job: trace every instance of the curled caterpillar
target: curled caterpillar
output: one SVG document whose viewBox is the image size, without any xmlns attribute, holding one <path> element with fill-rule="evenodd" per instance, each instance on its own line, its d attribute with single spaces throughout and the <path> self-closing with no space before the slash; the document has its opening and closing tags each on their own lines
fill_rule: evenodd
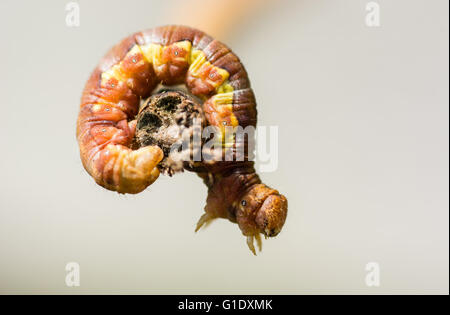
<svg viewBox="0 0 450 315">
<path fill-rule="evenodd" d="M 77 125 L 77 136 L 83 166 L 99 185 L 120 193 L 139 193 L 154 182 L 159 177 L 161 164 L 167 155 L 157 143 L 134 147 L 137 124 L 136 118 L 141 102 L 150 96 L 158 85 L 171 86 L 184 85 L 190 94 L 201 100 L 201 108 L 206 124 L 219 127 L 256 126 L 256 101 L 245 69 L 239 59 L 228 47 L 202 32 L 186 26 L 164 26 L 136 33 L 124 39 L 110 50 L 93 71 L 83 91 Z M 261 250 L 261 234 L 267 237 L 275 236 L 280 232 L 287 215 L 287 199 L 277 191 L 263 184 L 255 172 L 254 165 L 246 156 L 244 161 L 198 163 L 188 169 L 197 173 L 209 188 L 205 212 L 198 222 L 196 230 L 216 218 L 226 218 L 236 223 L 246 237 L 249 248 L 255 254 L 254 239 Z"/>
</svg>

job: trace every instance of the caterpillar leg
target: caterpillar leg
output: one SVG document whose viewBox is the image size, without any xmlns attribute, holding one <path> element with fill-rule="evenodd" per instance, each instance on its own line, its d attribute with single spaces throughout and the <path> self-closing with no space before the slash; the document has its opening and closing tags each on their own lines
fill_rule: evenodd
<svg viewBox="0 0 450 315">
<path fill-rule="evenodd" d="M 256 255 L 256 251 L 255 249 L 254 242 L 256 239 L 257 246 L 259 251 L 263 250 L 262 249 L 262 241 L 261 237 L 259 233 L 257 233 L 257 234 L 249 236 L 247 236 L 247 244 L 251 252 L 255 255 Z"/>
<path fill-rule="evenodd" d="M 197 223 L 195 231 L 196 232 L 202 228 L 203 226 L 206 227 L 216 218 L 212 216 L 208 213 L 204 213 L 200 218 Z"/>
</svg>

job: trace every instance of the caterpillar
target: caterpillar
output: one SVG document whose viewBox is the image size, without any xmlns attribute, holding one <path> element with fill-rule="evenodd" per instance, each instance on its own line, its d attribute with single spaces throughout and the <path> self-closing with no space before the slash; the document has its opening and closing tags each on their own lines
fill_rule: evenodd
<svg viewBox="0 0 450 315">
<path fill-rule="evenodd" d="M 246 71 L 239 59 L 228 47 L 201 31 L 185 26 L 163 26 L 135 33 L 121 41 L 104 56 L 92 73 L 83 90 L 77 123 L 77 136 L 82 164 L 97 183 L 107 189 L 123 193 L 135 194 L 141 192 L 155 181 L 160 174 L 160 165 L 166 154 L 157 144 L 134 147 L 137 124 L 137 116 L 142 101 L 150 97 L 158 85 L 169 86 L 184 85 L 190 94 L 201 100 L 201 107 L 207 125 L 219 127 L 256 126 L 257 116 L 255 97 Z M 251 251 L 256 254 L 254 241 L 261 251 L 261 233 L 266 237 L 276 236 L 284 225 L 287 214 L 287 199 L 276 190 L 264 185 L 255 171 L 254 162 L 247 159 L 243 161 L 220 161 L 213 163 L 200 163 L 189 169 L 197 173 L 208 187 L 208 194 L 204 213 L 197 224 L 196 231 L 216 218 L 225 218 L 238 225 Z"/>
</svg>

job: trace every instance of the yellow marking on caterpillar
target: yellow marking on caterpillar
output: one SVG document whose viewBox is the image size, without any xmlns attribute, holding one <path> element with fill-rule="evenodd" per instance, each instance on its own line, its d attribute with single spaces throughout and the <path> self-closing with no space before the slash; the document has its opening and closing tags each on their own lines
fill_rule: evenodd
<svg viewBox="0 0 450 315">
<path fill-rule="evenodd" d="M 145 45 L 140 46 L 141 49 L 143 53 L 144 58 L 148 63 L 153 64 L 155 59 L 158 63 L 159 62 L 162 51 L 162 46 L 158 44 L 151 44 L 153 43 Z"/>
<path fill-rule="evenodd" d="M 188 71 L 193 75 L 200 78 L 202 76 L 201 72 L 210 68 L 213 73 L 217 73 L 223 79 L 219 81 L 213 81 L 209 76 L 201 79 L 205 80 L 215 88 L 217 93 L 213 98 L 213 105 L 216 111 L 219 115 L 228 113 L 232 128 L 238 126 L 239 122 L 233 112 L 232 104 L 233 100 L 233 89 L 228 80 L 229 74 L 226 70 L 213 65 L 207 60 L 204 52 L 198 49 L 192 49 L 192 45 L 190 41 L 181 41 L 168 46 L 164 46 L 152 43 L 145 45 L 134 45 L 127 54 L 126 57 L 132 55 L 141 54 L 143 58 L 142 62 L 147 62 L 157 67 L 166 63 L 171 60 L 186 60 L 190 66 Z M 101 74 L 102 85 L 112 78 L 125 83 L 133 74 L 124 72 L 122 68 L 122 61 L 121 61 Z M 220 122 L 220 128 L 223 134 L 226 126 Z M 176 53 L 175 55 L 175 48 L 183 49 L 183 53 Z M 174 51 L 172 55 L 167 56 L 172 50 Z"/>
<path fill-rule="evenodd" d="M 213 98 L 212 100 L 214 108 L 215 108 L 217 113 L 232 113 L 229 115 L 231 126 L 234 127 L 238 126 L 238 121 L 236 117 L 233 113 L 233 92 L 228 92 L 226 93 L 216 94 Z"/>
<path fill-rule="evenodd" d="M 141 51 L 142 50 L 145 60 L 151 64 L 155 67 L 158 67 L 172 60 L 184 61 L 189 62 L 190 54 L 192 45 L 190 41 L 181 41 L 168 46 L 164 46 L 157 44 L 150 43 L 150 44 L 140 46 Z M 184 51 L 184 54 L 175 53 L 176 47 Z M 174 49 L 174 53 L 169 56 L 166 55 L 169 53 Z"/>
<path fill-rule="evenodd" d="M 232 88 L 229 84 L 226 87 L 223 83 L 227 81 L 229 74 L 226 70 L 219 67 L 213 66 L 208 60 L 207 62 L 206 56 L 203 51 L 196 49 L 192 49 L 189 60 L 190 66 L 188 71 L 196 78 L 200 78 L 208 83 L 216 89 L 216 93 L 221 87 L 223 92 L 228 91 Z M 214 81 L 216 73 L 222 79 L 218 81 Z M 212 69 L 209 72 L 213 77 L 203 75 L 209 70 L 207 69 Z"/>
<path fill-rule="evenodd" d="M 107 71 L 103 72 L 101 77 L 102 79 L 102 84 L 106 85 L 106 83 L 109 79 L 114 78 L 119 81 L 126 81 L 126 77 L 125 76 L 122 72 L 120 63 L 113 66 L 109 69 Z"/>
<path fill-rule="evenodd" d="M 219 94 L 233 92 L 234 90 L 233 88 L 229 83 L 227 79 L 224 83 L 217 88 L 217 93 Z"/>
<path fill-rule="evenodd" d="M 208 77 L 201 78 L 206 81 L 214 87 L 215 87 L 217 93 L 212 100 L 212 104 L 219 117 L 228 116 L 232 127 L 237 127 L 239 123 L 236 117 L 233 113 L 233 87 L 230 85 L 228 80 L 229 74 L 226 70 L 212 65 L 206 58 L 206 56 L 202 50 L 193 49 L 191 52 L 189 70 L 194 77 L 202 77 L 201 71 L 210 68 L 222 78 L 222 81 L 217 82 L 213 81 Z M 224 121 L 218 121 L 221 134 L 219 140 L 223 147 L 232 147 L 234 144 L 234 140 L 235 136 L 233 131 L 231 134 L 225 132 L 227 126 L 230 126 Z"/>
<path fill-rule="evenodd" d="M 232 92 L 233 88 L 228 82 L 229 73 L 224 69 L 214 66 L 208 61 L 203 51 L 196 49 L 192 49 L 191 41 L 185 41 L 177 42 L 168 46 L 164 46 L 152 43 L 145 45 L 134 45 L 127 54 L 125 58 L 131 55 L 140 54 L 143 56 L 142 62 L 146 61 L 151 64 L 156 68 L 172 60 L 185 61 L 190 65 L 189 70 L 193 76 L 200 78 L 204 70 L 211 69 L 210 73 L 212 77 L 208 76 L 201 79 L 207 82 L 216 89 L 217 94 Z M 105 83 L 112 78 L 125 83 L 132 75 L 123 71 L 122 65 L 121 61 L 102 73 L 101 80 Z M 218 81 L 212 81 L 217 74 L 222 79 Z M 171 50 L 174 53 L 170 54 Z M 183 53 L 179 50 L 181 49 Z"/>
<path fill-rule="evenodd" d="M 227 79 L 217 90 L 217 94 L 213 98 L 213 105 L 217 112 L 220 113 L 228 110 L 229 114 L 230 122 L 232 127 L 238 127 L 239 123 L 236 117 L 233 112 L 233 105 L 232 107 L 233 99 L 233 91 L 234 91 L 233 87 L 229 83 Z M 233 146 L 234 142 L 234 135 L 230 135 L 226 136 L 225 129 L 226 125 L 221 125 L 221 131 L 225 136 L 221 136 L 224 141 L 223 144 L 224 147 L 229 147 Z"/>
<path fill-rule="evenodd" d="M 132 55 L 141 54 L 143 58 L 142 62 L 147 62 L 153 65 L 155 68 L 165 64 L 172 60 L 184 61 L 189 62 L 192 43 L 189 41 L 180 41 L 182 42 L 177 42 L 169 46 L 164 46 L 152 43 L 147 45 L 134 45 L 126 55 L 124 59 Z M 109 79 L 113 78 L 122 82 L 126 82 L 133 74 L 124 72 L 122 66 L 123 61 L 121 61 L 102 73 L 102 83 L 106 83 Z M 173 50 L 172 54 L 169 53 Z"/>
<path fill-rule="evenodd" d="M 123 61 L 120 61 L 120 62 L 116 64 L 109 69 L 102 73 L 101 80 L 102 78 L 102 84 L 105 84 L 109 79 L 113 78 L 117 80 L 118 81 L 125 82 L 130 78 L 132 74 L 124 72 L 122 67 Z M 124 59 L 129 56 L 139 54 L 143 54 L 143 53 L 139 45 L 134 45 L 126 55 L 123 59 Z"/>
<path fill-rule="evenodd" d="M 204 53 L 201 50 L 193 49 L 191 52 L 189 60 L 190 65 L 189 70 L 191 72 L 195 74 L 197 74 L 202 65 L 206 62 L 206 57 Z"/>
<path fill-rule="evenodd" d="M 185 55 L 181 57 L 182 56 L 178 57 L 181 58 L 189 63 L 190 56 L 191 54 L 192 44 L 191 42 L 186 40 L 186 41 L 177 42 L 172 45 L 174 45 L 184 50 L 186 53 Z"/>
<path fill-rule="evenodd" d="M 230 120 L 230 124 L 224 121 L 219 121 L 220 125 L 221 137 L 220 137 L 223 147 L 233 147 L 235 138 L 234 132 L 226 132 L 227 127 L 232 127 L 233 131 L 239 124 L 239 123 L 236 117 L 233 113 L 233 92 L 227 92 L 225 93 L 216 94 L 212 99 L 212 105 L 219 117 L 228 117 Z"/>
<path fill-rule="evenodd" d="M 233 92 L 226 92 L 228 93 L 215 94 L 217 95 L 213 96 L 213 101 L 214 105 L 218 106 L 227 105 L 231 105 L 233 101 Z"/>
</svg>

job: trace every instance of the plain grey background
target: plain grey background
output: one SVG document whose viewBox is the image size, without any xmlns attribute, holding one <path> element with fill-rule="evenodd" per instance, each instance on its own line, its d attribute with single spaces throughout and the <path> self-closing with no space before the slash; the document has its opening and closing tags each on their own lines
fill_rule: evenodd
<svg viewBox="0 0 450 315">
<path fill-rule="evenodd" d="M 371 28 L 365 25 L 365 0 L 282 1 L 233 20 L 232 24 L 214 25 L 196 17 L 198 1 L 94 1 L 80 0 L 80 28 L 66 27 L 66 1 L 1 1 L 0 5 L 0 25 L 2 44 L 0 52 L 2 120 L 0 124 L 1 157 L 0 208 L 0 293 L 299 293 L 448 293 L 449 270 L 448 137 L 448 0 L 380 0 L 381 27 Z M 262 253 L 255 257 L 249 251 L 237 226 L 221 219 L 195 235 L 193 227 L 202 213 L 207 189 L 194 173 L 185 173 L 169 178 L 163 176 L 142 194 L 122 196 L 97 186 L 82 167 L 75 137 L 75 125 L 82 88 L 91 71 L 104 53 L 114 44 L 132 32 L 165 24 L 187 24 L 216 35 L 235 51 L 247 68 L 258 101 L 259 125 L 279 125 L 279 165 L 276 172 L 262 174 L 262 180 L 286 195 L 289 201 L 289 215 L 284 229 L 278 237 L 265 241 Z M 72 261 L 79 262 L 81 269 L 81 287 L 70 288 L 65 285 L 65 264 Z M 381 268 L 381 287 L 367 287 L 365 266 L 368 262 L 378 262 Z M 217 1 L 202 2 L 203 10 L 218 14 Z"/>
</svg>

